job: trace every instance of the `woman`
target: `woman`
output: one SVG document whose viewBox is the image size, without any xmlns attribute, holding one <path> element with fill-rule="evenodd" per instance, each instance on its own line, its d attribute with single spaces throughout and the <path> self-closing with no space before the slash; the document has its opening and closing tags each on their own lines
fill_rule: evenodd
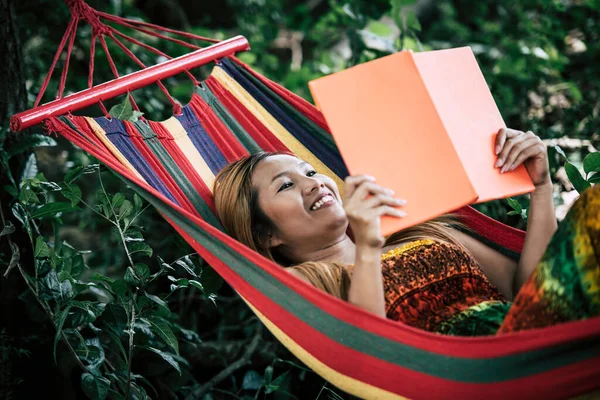
<svg viewBox="0 0 600 400">
<path fill-rule="evenodd" d="M 393 192 L 376 184 L 374 178 L 364 175 L 347 177 L 343 202 L 336 185 L 331 179 L 314 171 L 309 164 L 291 155 L 259 153 L 232 163 L 217 175 L 214 191 L 217 215 L 230 235 L 254 250 L 286 267 L 289 272 L 317 287 L 373 313 L 429 331 L 457 335 L 486 335 L 544 326 L 600 314 L 600 186 L 586 191 L 572 208 L 558 230 L 553 208 L 552 189 L 546 149 L 539 138 L 530 132 L 501 129 L 496 139 L 497 168 L 506 173 L 524 163 L 536 189 L 531 195 L 527 234 L 518 264 L 463 232 L 468 230 L 453 216 L 448 215 L 396 233 L 385 240 L 380 233 L 380 216 L 385 215 L 401 218 L 406 215 L 400 208 L 406 201 L 393 197 Z M 346 233 L 349 224 L 355 241 Z"/>
</svg>

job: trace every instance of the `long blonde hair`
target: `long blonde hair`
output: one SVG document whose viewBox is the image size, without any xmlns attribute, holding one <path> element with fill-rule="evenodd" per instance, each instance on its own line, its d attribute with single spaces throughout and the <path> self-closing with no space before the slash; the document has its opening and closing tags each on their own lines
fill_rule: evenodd
<svg viewBox="0 0 600 400">
<path fill-rule="evenodd" d="M 260 152 L 242 158 L 228 165 L 217 174 L 214 186 L 214 199 L 217 216 L 225 229 L 230 236 L 269 259 L 300 273 L 310 281 L 316 287 L 342 299 L 347 299 L 347 294 L 350 282 L 350 275 L 347 268 L 342 263 L 328 262 L 305 262 L 301 264 L 292 266 L 290 262 L 272 250 L 268 245 L 268 238 L 275 229 L 272 222 L 267 218 L 258 205 L 258 193 L 252 186 L 252 174 L 257 165 L 264 159 L 272 155 L 288 153 Z M 465 228 L 452 214 L 447 214 L 433 220 L 422 223 L 395 233 L 386 238 L 385 246 L 396 245 L 422 239 L 429 239 L 453 244 L 464 248 L 453 234 L 453 228 Z"/>
</svg>

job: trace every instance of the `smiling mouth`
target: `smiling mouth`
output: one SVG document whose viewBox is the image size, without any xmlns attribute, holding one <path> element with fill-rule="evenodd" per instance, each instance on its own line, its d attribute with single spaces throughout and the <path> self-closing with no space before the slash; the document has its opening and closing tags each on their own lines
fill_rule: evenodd
<svg viewBox="0 0 600 400">
<path fill-rule="evenodd" d="M 324 196 L 313 205 L 310 208 L 311 211 L 315 211 L 332 204 L 336 201 L 335 200 L 333 196 L 334 195 L 328 194 Z"/>
</svg>

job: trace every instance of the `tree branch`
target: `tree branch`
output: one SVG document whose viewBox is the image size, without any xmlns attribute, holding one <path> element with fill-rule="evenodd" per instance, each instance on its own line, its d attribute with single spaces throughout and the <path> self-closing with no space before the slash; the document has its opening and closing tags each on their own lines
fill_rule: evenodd
<svg viewBox="0 0 600 400">
<path fill-rule="evenodd" d="M 250 359 L 252 355 L 256 350 L 261 340 L 263 329 L 262 323 L 259 323 L 253 338 L 251 342 L 244 353 L 241 358 L 231 364 L 210 380 L 190 393 L 185 399 L 188 400 L 200 399 L 205 394 L 218 384 L 242 367 L 250 363 Z"/>
</svg>

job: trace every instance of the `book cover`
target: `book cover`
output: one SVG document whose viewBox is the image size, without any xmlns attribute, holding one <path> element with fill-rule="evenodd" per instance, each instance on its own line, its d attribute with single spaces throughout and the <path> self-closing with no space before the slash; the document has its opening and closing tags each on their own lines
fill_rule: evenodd
<svg viewBox="0 0 600 400">
<path fill-rule="evenodd" d="M 366 174 L 376 177 L 378 184 L 393 189 L 397 197 L 406 199 L 409 203 L 402 208 L 408 216 L 401 219 L 389 217 L 382 218 L 382 234 L 386 235 L 473 203 L 512 196 L 532 191 L 533 186 L 523 166 L 502 175 L 494 166 L 497 157 L 493 152 L 495 136 L 504 123 L 470 47 L 417 53 L 400 52 L 309 82 L 309 87 L 318 108 L 322 111 L 351 175 Z"/>
</svg>

